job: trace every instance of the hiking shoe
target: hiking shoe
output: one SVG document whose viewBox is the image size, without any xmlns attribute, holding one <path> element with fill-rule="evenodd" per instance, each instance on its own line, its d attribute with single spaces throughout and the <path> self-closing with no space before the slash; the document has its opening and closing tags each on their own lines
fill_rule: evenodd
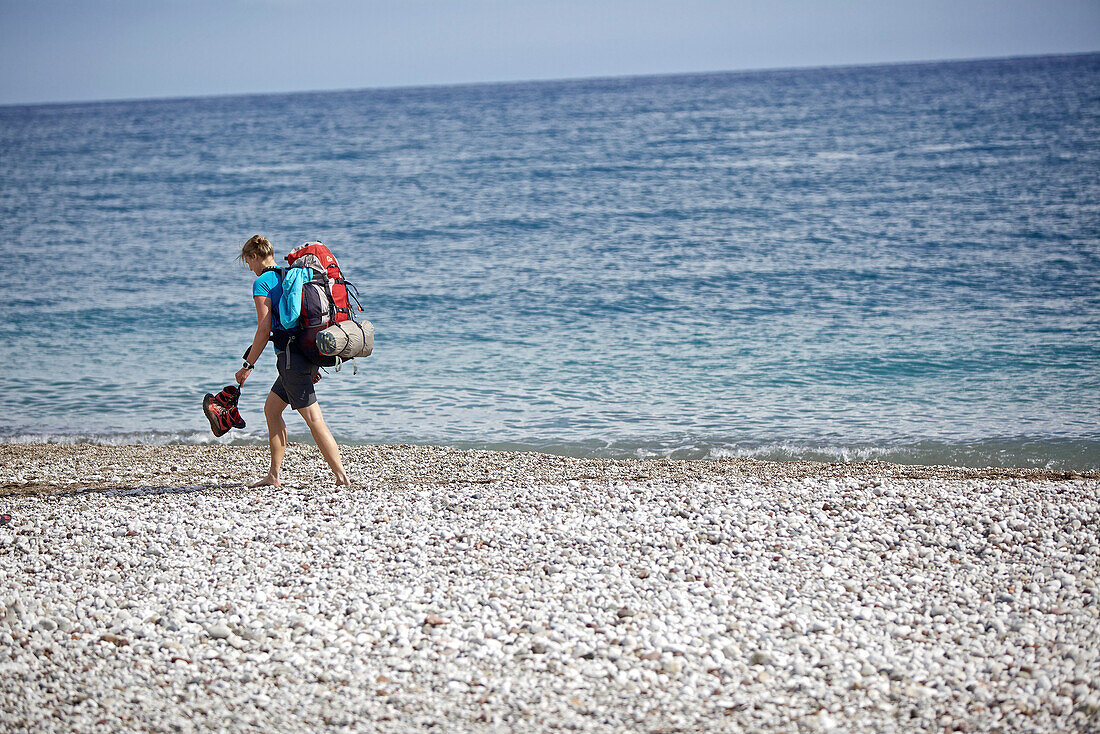
<svg viewBox="0 0 1100 734">
<path fill-rule="evenodd" d="M 215 396 L 209 393 L 204 396 L 203 403 L 203 410 L 210 423 L 211 429 L 216 438 L 224 435 L 232 427 L 227 419 L 227 415 L 224 408 L 215 400 Z"/>
<path fill-rule="evenodd" d="M 213 399 L 221 406 L 227 410 L 237 405 L 240 393 L 240 389 L 234 385 L 228 385 L 215 395 Z"/>
<path fill-rule="evenodd" d="M 203 410 L 210 423 L 212 431 L 217 438 L 233 428 L 243 429 L 246 425 L 238 410 L 238 401 L 240 393 L 239 387 L 232 385 L 228 385 L 215 395 L 205 394 L 203 402 Z"/>
<path fill-rule="evenodd" d="M 226 416 L 231 426 L 238 429 L 242 429 L 246 427 L 246 423 L 240 415 L 237 405 L 235 404 L 227 411 Z"/>
</svg>

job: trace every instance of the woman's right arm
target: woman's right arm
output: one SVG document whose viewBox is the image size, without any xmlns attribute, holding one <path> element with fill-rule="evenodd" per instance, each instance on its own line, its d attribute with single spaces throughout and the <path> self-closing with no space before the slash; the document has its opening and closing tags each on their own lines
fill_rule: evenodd
<svg viewBox="0 0 1100 734">
<path fill-rule="evenodd" d="M 252 344 L 245 356 L 245 361 L 254 365 L 262 353 L 270 337 L 271 329 L 272 306 L 270 298 L 265 296 L 253 296 L 256 308 L 258 325 Z M 244 367 L 236 373 L 236 381 L 243 386 L 244 381 L 252 371 L 248 368 Z"/>
</svg>

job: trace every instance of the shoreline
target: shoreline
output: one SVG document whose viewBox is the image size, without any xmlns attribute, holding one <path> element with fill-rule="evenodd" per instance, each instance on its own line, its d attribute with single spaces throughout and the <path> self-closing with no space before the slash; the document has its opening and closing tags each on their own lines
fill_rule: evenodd
<svg viewBox="0 0 1100 734">
<path fill-rule="evenodd" d="M 284 487 L 248 489 L 242 483 L 267 469 L 266 449 L 247 447 L 0 446 L 0 510 L 13 516 L 0 535 L 0 729 L 64 732 L 243 730 L 628 732 L 1097 730 L 1100 724 L 1100 530 L 1100 479 L 1033 470 L 984 470 L 873 464 L 775 464 L 754 460 L 600 460 L 415 446 L 348 447 L 344 459 L 357 486 L 336 489 L 314 446 L 289 447 Z"/>
<path fill-rule="evenodd" d="M 745 458 L 699 459 L 588 459 L 530 452 L 465 449 L 426 445 L 341 445 L 350 477 L 359 484 L 382 483 L 490 484 L 503 480 L 541 483 L 576 481 L 712 481 L 750 478 L 776 480 L 814 478 L 895 479 L 1083 481 L 1100 479 L 1100 471 L 1071 471 L 1025 468 L 926 466 L 873 461 L 859 462 L 770 461 Z M 0 444 L 0 497 L 130 489 L 158 485 L 166 488 L 178 480 L 188 485 L 218 488 L 241 487 L 259 478 L 266 470 L 267 446 L 200 445 Z M 294 485 L 323 480 L 326 471 L 313 445 L 290 443 L 284 467 L 287 484 Z M 402 466 L 403 462 L 428 462 L 428 467 L 410 471 Z"/>
</svg>

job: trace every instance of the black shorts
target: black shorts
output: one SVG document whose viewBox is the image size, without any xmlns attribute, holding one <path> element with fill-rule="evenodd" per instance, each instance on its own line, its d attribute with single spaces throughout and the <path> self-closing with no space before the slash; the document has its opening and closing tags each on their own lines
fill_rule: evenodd
<svg viewBox="0 0 1100 734">
<path fill-rule="evenodd" d="M 276 364 L 279 376 L 271 387 L 271 392 L 288 404 L 296 411 L 316 403 L 314 380 L 319 368 L 293 349 L 276 351 Z"/>
</svg>

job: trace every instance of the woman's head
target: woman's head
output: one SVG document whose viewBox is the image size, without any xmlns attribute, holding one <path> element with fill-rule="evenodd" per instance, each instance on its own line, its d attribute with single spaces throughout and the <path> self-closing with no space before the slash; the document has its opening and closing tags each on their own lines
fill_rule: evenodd
<svg viewBox="0 0 1100 734">
<path fill-rule="evenodd" d="M 271 243 L 264 237 L 258 234 L 250 237 L 242 247 L 238 259 L 246 264 L 251 269 L 255 272 L 258 266 L 262 268 L 263 264 L 269 261 L 274 263 L 274 249 Z"/>
</svg>

